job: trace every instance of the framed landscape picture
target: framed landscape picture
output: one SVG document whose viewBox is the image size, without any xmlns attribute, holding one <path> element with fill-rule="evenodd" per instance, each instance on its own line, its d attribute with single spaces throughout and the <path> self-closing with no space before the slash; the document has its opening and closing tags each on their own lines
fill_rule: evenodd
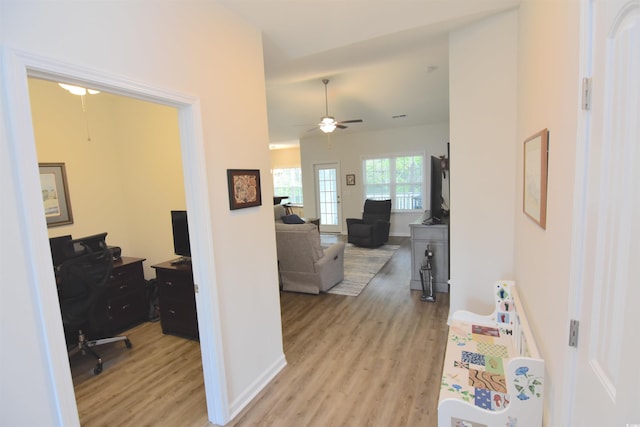
<svg viewBox="0 0 640 427">
<path fill-rule="evenodd" d="M 523 209 L 524 213 L 537 223 L 544 229 L 546 228 L 547 186 L 548 134 L 548 130 L 544 129 L 525 140 L 524 145 L 524 156 L 523 199 Z"/>
<path fill-rule="evenodd" d="M 355 174 L 347 174 L 346 177 L 346 185 L 351 186 L 355 185 Z"/>
<path fill-rule="evenodd" d="M 230 210 L 246 208 L 261 205 L 261 197 L 260 174 L 260 170 L 238 169 L 227 169 Z"/>
<path fill-rule="evenodd" d="M 43 203 L 48 228 L 51 227 L 72 224 L 73 218 L 71 208 L 65 167 L 65 163 L 39 163 L 39 169 Z"/>
</svg>

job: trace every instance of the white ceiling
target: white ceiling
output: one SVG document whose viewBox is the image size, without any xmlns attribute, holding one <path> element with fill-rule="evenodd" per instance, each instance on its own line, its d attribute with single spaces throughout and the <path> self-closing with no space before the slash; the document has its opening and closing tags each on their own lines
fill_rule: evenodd
<svg viewBox="0 0 640 427">
<path fill-rule="evenodd" d="M 323 77 L 330 79 L 328 90 L 329 113 L 338 120 L 363 119 L 363 124 L 350 124 L 348 129 L 334 131 L 341 133 L 434 123 L 448 120 L 448 32 L 476 20 L 517 6 L 518 0 L 235 0 L 216 0 L 263 31 L 269 135 L 272 144 L 297 142 L 302 137 L 322 134 L 319 130 L 310 131 L 325 113 Z M 407 117 L 392 119 L 393 115 L 403 115 Z"/>
</svg>

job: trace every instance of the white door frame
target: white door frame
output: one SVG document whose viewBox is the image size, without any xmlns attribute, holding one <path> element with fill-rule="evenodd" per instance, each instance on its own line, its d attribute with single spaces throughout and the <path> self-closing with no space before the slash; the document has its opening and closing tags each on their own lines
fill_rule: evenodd
<svg viewBox="0 0 640 427">
<path fill-rule="evenodd" d="M 41 204 L 38 165 L 28 89 L 28 77 L 37 77 L 89 86 L 115 94 L 173 107 L 178 110 L 178 116 L 187 208 L 193 228 L 201 230 L 190 239 L 194 256 L 193 271 L 195 283 L 207 283 L 211 286 L 200 286 L 196 298 L 204 381 L 209 420 L 215 424 L 224 425 L 230 418 L 220 324 L 220 312 L 217 297 L 217 288 L 206 170 L 199 98 L 94 70 L 73 65 L 37 55 L 4 47 L 2 51 L 3 78 L 2 87 L 6 94 L 7 106 L 6 119 L 9 146 L 13 159 L 16 190 L 21 197 L 18 209 L 23 220 L 18 226 L 25 241 L 31 242 L 24 255 L 32 260 L 43 260 L 32 265 L 30 287 L 40 309 L 38 322 L 41 326 L 41 336 L 34 338 L 41 341 L 44 349 L 43 358 L 50 370 L 50 387 L 58 415 L 56 423 L 61 426 L 79 425 L 79 420 L 55 286 L 48 286 L 55 281 L 49 253 L 47 228 Z"/>
</svg>

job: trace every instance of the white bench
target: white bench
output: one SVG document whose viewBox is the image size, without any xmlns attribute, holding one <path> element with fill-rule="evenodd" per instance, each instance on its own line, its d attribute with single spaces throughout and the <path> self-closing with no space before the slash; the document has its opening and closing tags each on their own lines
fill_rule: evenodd
<svg viewBox="0 0 640 427">
<path fill-rule="evenodd" d="M 444 363 L 438 410 L 438 427 L 486 427 L 499 426 L 516 427 L 541 426 L 543 407 L 544 361 L 540 356 L 517 292 L 514 282 L 510 281 L 496 282 L 494 289 L 496 310 L 489 316 L 478 315 L 467 311 L 457 311 L 452 315 Z"/>
</svg>

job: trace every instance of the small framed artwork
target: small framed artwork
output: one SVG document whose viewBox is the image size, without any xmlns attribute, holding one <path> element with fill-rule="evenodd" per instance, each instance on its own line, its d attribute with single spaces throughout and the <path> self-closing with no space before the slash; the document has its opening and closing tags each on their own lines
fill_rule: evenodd
<svg viewBox="0 0 640 427">
<path fill-rule="evenodd" d="M 355 174 L 347 174 L 346 177 L 346 185 L 351 186 L 355 185 Z"/>
<path fill-rule="evenodd" d="M 39 163 L 39 170 L 44 210 L 48 228 L 51 227 L 73 224 L 73 219 L 70 201 L 65 167 L 65 163 Z"/>
<path fill-rule="evenodd" d="M 236 169 L 228 169 L 227 172 L 230 209 L 233 210 L 257 206 L 261 206 L 261 197 L 260 174 L 260 170 Z"/>
<path fill-rule="evenodd" d="M 523 212 L 544 229 L 546 229 L 547 185 L 548 163 L 548 129 L 543 129 L 525 140 L 524 144 L 523 210 Z"/>
</svg>

